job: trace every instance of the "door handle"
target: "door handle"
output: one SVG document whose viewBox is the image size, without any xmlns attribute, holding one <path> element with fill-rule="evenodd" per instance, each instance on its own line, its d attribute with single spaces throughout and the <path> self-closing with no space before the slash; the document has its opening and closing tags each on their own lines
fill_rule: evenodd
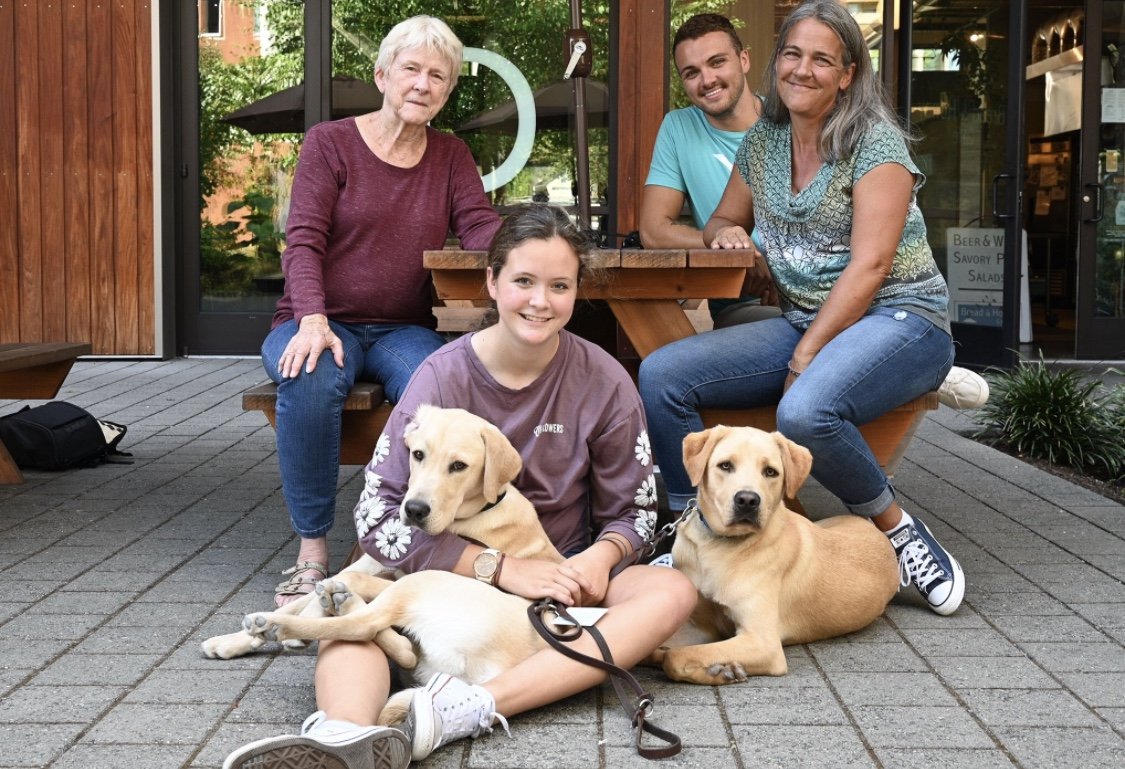
<svg viewBox="0 0 1125 769">
<path fill-rule="evenodd" d="M 1000 173 L 993 177 L 992 193 L 993 201 L 992 213 L 994 218 L 1000 220 L 1005 220 L 1014 218 L 1013 214 L 1001 214 L 998 207 L 999 197 L 999 187 L 1001 179 L 1015 179 L 1014 174 L 1006 173 Z"/>
<path fill-rule="evenodd" d="M 1093 188 L 1095 191 L 1095 217 L 1084 220 L 1088 223 L 1096 223 L 1101 221 L 1104 215 L 1103 194 L 1104 188 L 1102 184 L 1092 183 L 1087 183 L 1084 187 L 1088 189 Z M 1089 203 L 1091 199 L 1089 194 L 1083 195 L 1083 202 Z"/>
</svg>

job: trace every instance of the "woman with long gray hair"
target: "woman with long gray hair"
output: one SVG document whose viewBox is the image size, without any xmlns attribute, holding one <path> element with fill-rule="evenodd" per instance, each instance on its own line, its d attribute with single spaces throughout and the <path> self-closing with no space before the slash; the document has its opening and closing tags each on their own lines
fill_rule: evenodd
<svg viewBox="0 0 1125 769">
<path fill-rule="evenodd" d="M 777 403 L 777 429 L 813 453 L 813 476 L 855 514 L 870 518 L 891 540 L 901 563 L 904 586 L 913 583 L 936 613 L 948 616 L 961 604 L 965 584 L 962 569 L 922 522 L 902 510 L 887 477 L 857 427 L 942 385 L 955 357 L 947 312 L 949 290 L 932 256 L 916 196 L 925 179 L 907 150 L 908 132 L 897 122 L 875 77 L 861 30 L 846 8 L 834 0 L 802 2 L 783 24 L 765 76 L 763 117 L 744 136 L 725 193 L 703 233 L 711 248 L 750 248 L 753 229 L 777 287 L 784 316 L 697 335 L 664 347 L 641 363 L 640 384 L 655 453 L 674 509 L 687 504 L 694 492 L 680 459 L 682 438 L 704 427 L 698 411 L 705 408 L 745 408 Z"/>
</svg>

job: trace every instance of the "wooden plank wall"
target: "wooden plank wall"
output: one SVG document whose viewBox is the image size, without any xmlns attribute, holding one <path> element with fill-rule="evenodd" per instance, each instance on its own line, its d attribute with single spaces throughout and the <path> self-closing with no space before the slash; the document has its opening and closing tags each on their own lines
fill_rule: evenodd
<svg viewBox="0 0 1125 769">
<path fill-rule="evenodd" d="M 147 0 L 0 0 L 0 342 L 67 341 L 92 343 L 94 354 L 148 355 L 155 354 L 151 44 L 151 3 Z"/>
</svg>

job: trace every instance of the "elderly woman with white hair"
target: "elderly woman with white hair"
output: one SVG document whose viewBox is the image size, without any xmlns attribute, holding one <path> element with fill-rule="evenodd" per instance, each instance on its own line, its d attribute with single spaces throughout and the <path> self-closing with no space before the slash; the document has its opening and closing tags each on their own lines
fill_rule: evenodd
<svg viewBox="0 0 1125 769">
<path fill-rule="evenodd" d="M 328 572 L 327 533 L 333 524 L 340 453 L 340 424 L 345 397 L 356 380 L 381 382 L 388 400 L 396 403 L 416 367 L 445 341 L 434 331 L 430 276 L 421 263 L 423 250 L 440 249 L 451 231 L 466 249 L 486 249 L 501 221 L 487 200 L 472 154 L 461 140 L 428 126 L 446 103 L 462 69 L 462 44 L 443 20 L 418 15 L 396 25 L 381 43 L 373 77 L 384 98 L 380 109 L 360 116 L 318 124 L 307 132 L 294 178 L 283 261 L 285 288 L 261 351 L 266 372 L 278 384 L 277 441 L 284 500 L 301 543 L 296 565 L 285 572 L 290 577 L 277 587 L 276 602 L 280 606 L 310 591 Z"/>
</svg>

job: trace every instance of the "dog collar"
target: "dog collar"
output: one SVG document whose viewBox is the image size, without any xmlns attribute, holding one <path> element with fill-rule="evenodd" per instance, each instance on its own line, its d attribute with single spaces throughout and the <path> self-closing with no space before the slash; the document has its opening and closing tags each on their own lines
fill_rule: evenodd
<svg viewBox="0 0 1125 769">
<path fill-rule="evenodd" d="M 707 533 L 713 535 L 711 536 L 716 536 L 714 532 L 706 521 L 704 517 L 698 507 L 694 507 L 693 510 L 699 522 Z"/>
<path fill-rule="evenodd" d="M 505 491 L 501 493 L 495 501 L 487 504 L 482 508 L 480 512 L 484 512 L 489 510 L 498 505 L 502 502 L 505 497 L 507 492 Z"/>
</svg>

